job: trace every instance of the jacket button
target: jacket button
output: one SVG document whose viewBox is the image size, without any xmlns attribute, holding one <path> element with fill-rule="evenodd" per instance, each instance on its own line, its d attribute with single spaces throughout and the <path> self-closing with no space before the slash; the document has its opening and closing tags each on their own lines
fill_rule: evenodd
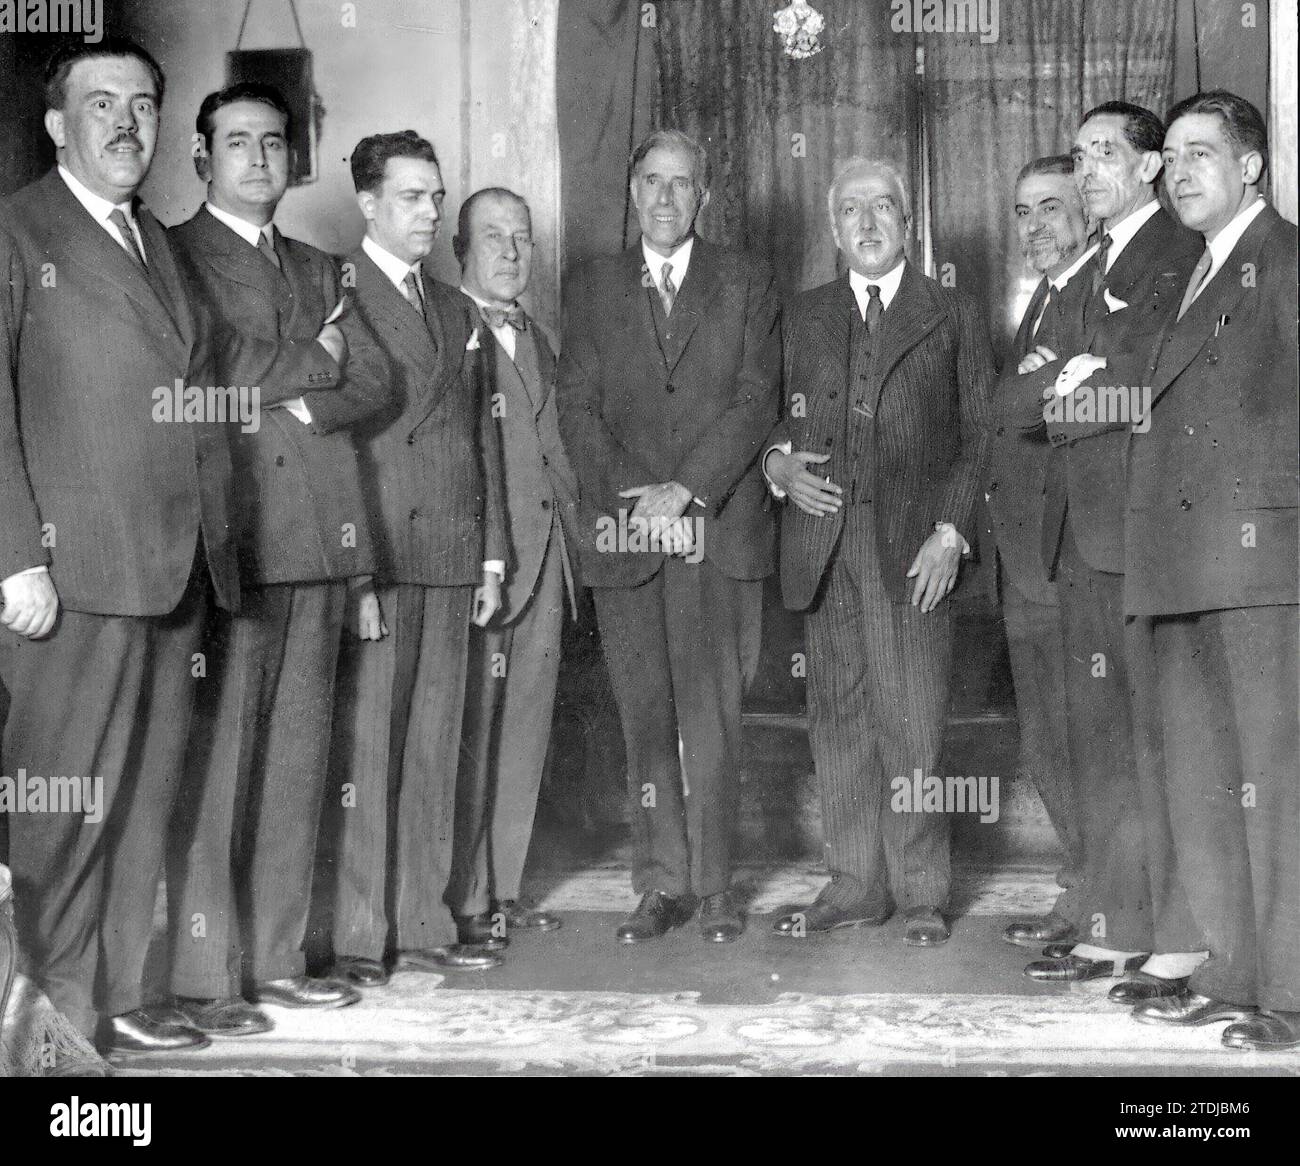
<svg viewBox="0 0 1300 1166">
<path fill-rule="evenodd" d="M 825 447 L 830 448 L 832 445 L 832 438 L 826 438 L 824 443 Z"/>
<path fill-rule="evenodd" d="M 828 395 L 828 399 L 832 400 L 836 399 L 838 395 L 836 391 L 831 391 Z"/>
<path fill-rule="evenodd" d="M 545 499 L 541 500 L 541 508 L 544 510 L 549 510 L 550 506 L 550 501 Z"/>
<path fill-rule="evenodd" d="M 989 485 L 990 492 L 995 492 L 998 486 L 997 481 L 992 481 Z"/>
<path fill-rule="evenodd" d="M 1189 436 L 1194 434 L 1194 428 L 1191 426 L 1186 426 L 1185 431 Z"/>
<path fill-rule="evenodd" d="M 275 460 L 275 464 L 280 467 L 285 466 L 285 459 L 283 455 L 277 455 Z"/>
<path fill-rule="evenodd" d="M 409 519 L 413 521 L 418 517 L 419 513 L 418 508 L 411 508 L 409 515 Z"/>
<path fill-rule="evenodd" d="M 666 392 L 670 394 L 675 393 L 675 386 L 671 384 L 666 386 Z"/>
<path fill-rule="evenodd" d="M 1005 436 L 1005 427 L 999 426 L 996 431 L 996 435 L 999 437 Z"/>
<path fill-rule="evenodd" d="M 1180 501 L 1180 508 L 1185 511 L 1191 510 L 1191 504 L 1189 500 L 1184 499 Z"/>
<path fill-rule="evenodd" d="M 549 466 L 549 460 L 548 456 L 543 454 L 541 459 L 544 466 Z"/>
<path fill-rule="evenodd" d="M 1218 359 L 1218 354 L 1213 352 L 1207 355 L 1206 360 L 1207 364 L 1213 365 L 1217 363 Z"/>
</svg>

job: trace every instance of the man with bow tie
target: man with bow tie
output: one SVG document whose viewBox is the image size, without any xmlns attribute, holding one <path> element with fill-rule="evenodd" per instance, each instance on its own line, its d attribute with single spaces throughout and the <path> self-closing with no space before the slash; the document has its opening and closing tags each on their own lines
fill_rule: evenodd
<svg viewBox="0 0 1300 1166">
<path fill-rule="evenodd" d="M 432 144 L 410 130 L 366 137 L 353 150 L 351 169 L 367 234 L 344 263 L 345 283 L 354 287 L 355 319 L 377 337 L 390 363 L 394 403 L 354 429 L 375 556 L 374 584 L 354 587 L 349 637 L 341 650 L 334 756 L 334 945 L 336 974 L 363 988 L 385 983 L 391 967 L 416 971 L 485 969 L 502 962 L 496 952 L 461 944 L 445 899 L 452 871 L 455 797 L 471 621 L 483 628 L 498 610 L 509 560 L 499 433 L 492 415 L 485 327 L 472 300 L 423 270 L 441 225 L 444 186 Z M 340 324 L 351 341 L 351 313 Z"/>
<path fill-rule="evenodd" d="M 6 774 L 71 775 L 104 783 L 100 812 L 11 813 L 9 854 L 24 945 L 51 1000 L 88 1033 L 102 1017 L 104 1045 L 115 1051 L 202 1047 L 206 1036 L 144 1007 L 143 976 L 166 837 L 196 690 L 193 662 L 208 605 L 236 608 L 239 594 L 230 509 L 231 463 L 224 418 L 155 418 L 156 392 L 171 393 L 174 384 L 217 385 L 203 306 L 189 294 L 164 230 L 135 198 L 153 158 L 165 82 L 157 63 L 134 43 L 107 37 L 96 43 L 74 42 L 56 52 L 45 69 L 45 127 L 56 147 L 57 167 L 0 205 L 0 503 L 0 675 L 10 699 L 2 748 Z"/>
<path fill-rule="evenodd" d="M 453 246 L 462 269 L 461 290 L 476 303 L 489 336 L 495 386 L 493 415 L 500 432 L 505 479 L 505 506 L 514 565 L 503 586 L 501 610 L 481 633 L 472 633 L 464 744 L 457 794 L 457 867 L 450 900 L 465 941 L 505 938 L 511 928 L 556 929 L 561 920 L 530 906 L 522 897 L 523 874 L 549 742 L 560 657 L 561 630 L 566 606 L 577 615 L 571 548 L 575 537 L 577 480 L 560 439 L 555 391 L 556 358 L 548 338 L 517 301 L 528 287 L 533 253 L 532 221 L 527 202 L 508 189 L 488 188 L 474 193 L 462 204 Z"/>
<path fill-rule="evenodd" d="M 269 86 L 242 82 L 205 97 L 196 120 L 196 171 L 207 184 L 207 203 L 172 232 L 192 289 L 207 305 L 217 328 L 219 383 L 258 393 L 256 423 L 231 438 L 241 516 L 240 556 L 245 598 L 239 615 L 211 620 L 205 647 L 209 660 L 169 849 L 168 879 L 173 1006 L 198 1030 L 227 1037 L 266 1030 L 270 1020 L 242 997 L 293 1008 L 331 1008 L 357 1002 L 359 994 L 346 984 L 306 975 L 303 953 L 334 710 L 334 682 L 348 583 L 373 569 L 373 552 L 350 427 L 390 403 L 389 365 L 369 330 L 354 324 L 347 342 L 335 321 L 343 294 L 333 259 L 315 248 L 279 233 L 272 220 L 290 180 L 289 111 L 281 95 Z"/>
<path fill-rule="evenodd" d="M 695 234 L 695 219 L 708 203 L 707 153 L 681 131 L 663 130 L 650 134 L 631 155 L 629 182 L 642 239 L 618 256 L 598 258 L 572 273 L 567 281 L 559 388 L 560 426 L 581 483 L 578 539 L 584 580 L 593 587 L 602 646 L 623 725 L 635 846 L 633 881 L 641 903 L 615 934 L 620 943 L 649 941 L 698 914 L 701 936 L 708 942 L 734 941 L 744 925 L 730 890 L 730 842 L 739 787 L 741 695 L 757 664 L 761 610 L 761 581 L 773 567 L 773 524 L 756 455 L 777 414 L 779 362 L 778 301 L 769 266 L 741 251 L 713 245 Z"/>
</svg>

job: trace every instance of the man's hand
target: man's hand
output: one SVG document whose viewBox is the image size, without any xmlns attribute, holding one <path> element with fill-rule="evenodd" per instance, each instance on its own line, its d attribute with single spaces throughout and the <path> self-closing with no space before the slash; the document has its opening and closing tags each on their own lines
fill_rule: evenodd
<svg viewBox="0 0 1300 1166">
<path fill-rule="evenodd" d="M 692 501 L 692 495 L 689 489 L 680 483 L 670 482 L 633 487 L 619 492 L 619 497 L 638 499 L 629 518 L 663 518 L 674 520 L 682 516 Z"/>
<path fill-rule="evenodd" d="M 1036 370 L 1057 359 L 1056 353 L 1045 345 L 1040 345 L 1025 355 L 1020 362 L 1018 368 L 1018 373 L 1022 375 Z"/>
<path fill-rule="evenodd" d="M 345 366 L 348 354 L 348 345 L 345 335 L 335 323 L 327 323 L 322 328 L 316 339 L 341 368 Z"/>
<path fill-rule="evenodd" d="M 370 581 L 348 588 L 348 612 L 345 618 L 345 626 L 356 635 L 359 639 L 377 641 L 386 636 L 388 632 L 377 593 Z"/>
<path fill-rule="evenodd" d="M 1059 396 L 1064 397 L 1075 391 L 1098 370 L 1107 367 L 1107 358 L 1088 353 L 1083 353 L 1070 358 L 1058 375 L 1055 386 L 1055 391 Z"/>
<path fill-rule="evenodd" d="M 674 520 L 656 518 L 650 520 L 652 535 L 657 533 L 659 546 L 666 554 L 687 556 L 694 550 L 695 544 L 694 528 L 689 520 L 679 518 Z"/>
<path fill-rule="evenodd" d="M 828 476 L 820 476 L 807 469 L 807 464 L 821 464 L 830 459 L 830 454 L 798 451 L 787 454 L 778 449 L 772 449 L 766 456 L 764 467 L 769 477 L 801 510 L 815 517 L 835 514 L 842 504 L 842 487 L 832 482 Z"/>
<path fill-rule="evenodd" d="M 936 531 L 925 540 L 907 573 L 907 577 L 916 579 L 911 601 L 912 606 L 919 606 L 922 613 L 927 613 L 937 607 L 940 601 L 950 593 L 956 582 L 960 560 L 962 537 L 951 527 L 943 531 Z"/>
<path fill-rule="evenodd" d="M 33 639 L 45 636 L 53 627 L 59 611 L 59 597 L 48 571 L 35 571 L 10 576 L 0 584 L 4 605 L 0 612 L 0 623 L 17 634 Z"/>
<path fill-rule="evenodd" d="M 474 625 L 481 628 L 485 627 L 501 607 L 501 592 L 502 580 L 495 570 L 484 570 L 482 584 L 475 590 L 472 619 Z"/>
</svg>

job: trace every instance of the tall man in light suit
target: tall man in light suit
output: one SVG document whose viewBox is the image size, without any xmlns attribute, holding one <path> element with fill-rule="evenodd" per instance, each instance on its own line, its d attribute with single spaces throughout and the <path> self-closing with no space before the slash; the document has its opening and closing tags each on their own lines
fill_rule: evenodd
<svg viewBox="0 0 1300 1166">
<path fill-rule="evenodd" d="M 517 301 L 528 285 L 533 251 L 531 215 L 526 201 L 509 190 L 488 187 L 463 202 L 453 246 L 462 269 L 462 289 L 476 304 L 491 343 L 495 388 L 493 413 L 500 431 L 505 480 L 505 507 L 514 565 L 503 586 L 501 610 L 472 646 L 464 746 L 458 791 L 457 849 L 460 856 L 451 905 L 460 917 L 461 939 L 489 941 L 510 928 L 556 929 L 560 919 L 529 907 L 521 898 L 523 874 L 549 742 L 560 657 L 560 638 L 566 604 L 577 616 L 571 548 L 576 520 L 577 480 L 560 439 L 555 389 L 556 357 L 546 337 Z"/>
<path fill-rule="evenodd" d="M 642 239 L 620 255 L 595 260 L 571 274 L 566 291 L 559 392 L 560 428 L 582 485 L 579 531 L 583 577 L 593 588 L 601 639 L 624 729 L 635 842 L 634 888 L 643 898 L 616 935 L 628 944 L 653 939 L 689 918 L 697 898 L 701 933 L 706 942 L 727 942 L 741 934 L 742 920 L 730 893 L 730 837 L 738 792 L 741 696 L 756 666 L 761 613 L 761 581 L 773 568 L 773 528 L 756 457 L 777 413 L 779 359 L 778 302 L 768 265 L 744 253 L 714 245 L 695 235 L 695 220 L 708 201 L 707 155 L 700 145 L 680 131 L 656 131 L 638 146 L 630 162 L 630 192 L 639 217 Z"/>
<path fill-rule="evenodd" d="M 242 611 L 210 622 L 208 677 L 199 690 L 207 715 L 193 738 L 171 838 L 168 875 L 172 987 L 176 1006 L 199 1031 L 226 1036 L 266 1030 L 270 1020 L 242 999 L 245 976 L 255 999 L 290 1007 L 337 1007 L 360 999 L 347 984 L 306 976 L 303 952 L 334 707 L 334 679 L 349 579 L 368 574 L 374 563 L 350 425 L 388 405 L 390 391 L 389 364 L 365 328 L 353 327 L 351 348 L 330 318 L 343 298 L 333 259 L 277 231 L 272 220 L 289 178 L 289 111 L 278 91 L 245 82 L 207 96 L 198 112 L 196 169 L 207 182 L 207 204 L 171 233 L 192 289 L 209 307 L 219 337 L 218 374 L 221 385 L 258 387 L 256 425 L 231 437 L 241 518 Z"/>
<path fill-rule="evenodd" d="M 159 389 L 169 399 L 175 384 L 217 385 L 198 305 L 190 299 L 162 227 L 135 198 L 153 156 L 163 92 L 163 74 L 149 55 L 130 42 L 109 39 L 59 50 L 47 65 L 45 126 L 55 144 L 59 167 L 0 204 L 0 573 L 0 675 L 11 698 L 2 747 L 8 775 L 71 775 L 104 785 L 96 820 L 71 812 L 10 814 L 10 856 L 26 949 L 54 1003 L 88 1032 L 102 1016 L 104 1043 L 112 1050 L 173 1049 L 206 1045 L 207 1037 L 144 1007 L 142 979 L 169 817 L 182 764 L 195 684 L 191 669 L 208 603 L 237 606 L 238 586 L 228 503 L 231 469 L 224 423 L 155 417 Z"/>
<path fill-rule="evenodd" d="M 1028 977 L 1045 982 L 1068 982 L 1118 976 L 1143 964 L 1152 946 L 1152 907 L 1138 769 L 1159 766 L 1160 743 L 1143 695 L 1150 691 L 1149 656 L 1128 651 L 1123 607 L 1125 445 L 1130 427 L 1143 424 L 1140 410 L 1129 409 L 1118 428 L 1094 426 L 1086 410 L 1068 411 L 1062 403 L 1092 372 L 1104 367 L 1110 355 L 1144 342 L 1168 299 L 1178 296 L 1200 249 L 1194 235 L 1170 217 L 1155 198 L 1164 126 L 1150 110 L 1123 102 L 1108 102 L 1086 113 L 1071 148 L 1075 179 L 1101 234 L 1094 258 L 1067 287 L 1056 345 L 1041 343 L 1021 361 L 1020 372 L 998 401 L 1026 430 L 1045 431 L 1054 448 L 1047 481 L 1043 530 L 1044 565 L 1057 581 L 1066 656 L 1066 694 L 1070 755 L 1083 841 L 1084 871 L 1078 918 L 1086 930 L 1069 950 L 1054 947 L 1025 969 Z"/>
<path fill-rule="evenodd" d="M 849 274 L 802 294 L 791 307 L 784 332 L 786 409 L 763 463 L 777 495 L 791 500 L 781 523 L 781 577 L 784 602 L 790 610 L 807 611 L 810 735 L 821 795 L 830 881 L 811 905 L 777 920 L 775 932 L 791 937 L 886 921 L 896 904 L 906 913 L 905 943 L 924 947 L 947 942 L 950 872 L 947 817 L 939 812 L 900 813 L 891 808 L 891 782 L 936 773 L 948 705 L 952 646 L 948 597 L 955 585 L 983 469 L 986 441 L 982 425 L 995 369 L 982 311 L 969 296 L 923 276 L 903 255 L 910 203 L 900 171 L 887 161 L 858 158 L 841 166 L 828 193 L 830 225 Z"/>
<path fill-rule="evenodd" d="M 376 562 L 374 585 L 354 588 L 353 638 L 345 642 L 340 659 L 336 743 L 338 828 L 335 861 L 334 943 L 337 973 L 363 987 L 385 983 L 389 955 L 400 970 L 484 969 L 501 963 L 496 954 L 458 944 L 454 920 L 444 901 L 452 869 L 455 790 L 466 677 L 469 624 L 484 626 L 497 610 L 509 560 L 498 430 L 491 416 L 484 327 L 474 304 L 460 292 L 431 278 L 421 267 L 439 233 L 444 186 L 431 144 L 410 130 L 364 138 L 352 154 L 351 168 L 367 236 L 345 262 L 346 284 L 354 283 L 355 322 L 377 336 L 393 367 L 395 403 L 355 429 Z M 351 344 L 353 325 L 347 315 L 340 323 Z"/>
<path fill-rule="evenodd" d="M 1297 488 L 1298 434 L 1296 267 L 1298 232 L 1259 195 L 1269 155 L 1263 118 L 1251 103 L 1223 90 L 1180 101 L 1169 114 L 1163 152 L 1167 188 L 1181 222 L 1204 237 L 1204 249 L 1160 338 L 1139 367 L 1154 395 L 1150 431 L 1131 435 L 1127 512 L 1125 606 L 1152 649 L 1165 754 L 1162 787 L 1145 804 L 1161 812 L 1147 833 L 1171 838 L 1166 861 L 1180 877 L 1177 890 L 1195 925 L 1179 926 L 1178 910 L 1157 913 L 1155 974 L 1168 990 L 1134 1009 L 1137 1020 L 1183 1026 L 1230 1020 L 1221 1040 L 1228 1047 L 1270 1051 L 1300 1046 L 1300 778 L 1297 773 L 1298 653 Z"/>
<path fill-rule="evenodd" d="M 1020 736 L 1020 768 L 1036 787 L 1063 850 L 1063 865 L 1056 875 L 1061 892 L 1046 917 L 1012 921 L 1002 933 L 1008 942 L 1032 947 L 1075 937 L 1082 863 L 1079 812 L 1070 771 L 1064 688 L 1064 651 L 1056 587 L 1042 561 L 1042 534 L 1045 488 L 1052 448 L 1043 434 L 1027 435 L 1016 426 L 999 423 L 991 433 L 986 499 L 997 556 L 998 597 L 1003 615 L 1013 675 Z M 1012 387 L 1021 360 L 1038 345 L 1055 345 L 1065 288 L 1091 258 L 1090 218 L 1072 176 L 1074 166 L 1068 154 L 1029 161 L 1017 177 L 1014 202 L 1015 228 L 1027 265 L 1041 276 L 1008 352 L 995 398 Z"/>
</svg>

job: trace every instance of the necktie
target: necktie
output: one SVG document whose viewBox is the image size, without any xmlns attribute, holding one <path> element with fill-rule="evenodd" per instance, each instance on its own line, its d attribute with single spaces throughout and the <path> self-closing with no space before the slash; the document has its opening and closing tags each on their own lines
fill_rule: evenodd
<svg viewBox="0 0 1300 1166">
<path fill-rule="evenodd" d="M 1209 247 L 1207 246 L 1192 273 L 1176 319 L 1181 320 L 1194 301 L 1212 265 L 1212 256 Z"/>
<path fill-rule="evenodd" d="M 113 223 L 122 238 L 128 252 L 141 267 L 148 269 L 135 235 L 130 224 L 121 208 L 114 208 L 109 217 L 109 221 Z"/>
<path fill-rule="evenodd" d="M 517 331 L 522 332 L 526 330 L 526 317 L 522 308 L 516 304 L 507 309 L 494 308 L 486 306 L 480 306 L 480 313 L 484 321 L 490 328 L 498 329 L 507 324 Z"/>
<path fill-rule="evenodd" d="M 884 310 L 883 303 L 881 299 L 879 286 L 874 284 L 868 284 L 867 289 L 869 297 L 865 314 L 865 322 L 868 334 L 875 334 L 880 318 Z"/>
<path fill-rule="evenodd" d="M 666 316 L 671 314 L 678 289 L 674 284 L 671 277 L 672 269 L 672 263 L 665 262 L 662 267 L 662 282 L 660 290 L 660 294 Z"/>
<path fill-rule="evenodd" d="M 1026 310 L 1026 318 L 1032 321 L 1031 329 L 1027 337 L 1031 340 L 1041 326 L 1044 313 L 1044 306 L 1050 295 L 1052 284 L 1044 277 L 1035 288 Z"/>
<path fill-rule="evenodd" d="M 408 270 L 403 280 L 403 294 L 408 301 L 421 316 L 425 319 L 425 309 L 421 292 L 414 270 Z"/>
<path fill-rule="evenodd" d="M 1095 257 L 1095 265 L 1093 275 L 1093 296 L 1099 290 L 1106 276 L 1108 255 L 1112 240 L 1110 235 L 1106 233 L 1100 239 Z"/>
<path fill-rule="evenodd" d="M 259 230 L 258 239 L 256 246 L 258 251 L 274 264 L 277 268 L 281 268 L 281 263 L 279 257 L 274 248 L 265 231 Z"/>
</svg>

